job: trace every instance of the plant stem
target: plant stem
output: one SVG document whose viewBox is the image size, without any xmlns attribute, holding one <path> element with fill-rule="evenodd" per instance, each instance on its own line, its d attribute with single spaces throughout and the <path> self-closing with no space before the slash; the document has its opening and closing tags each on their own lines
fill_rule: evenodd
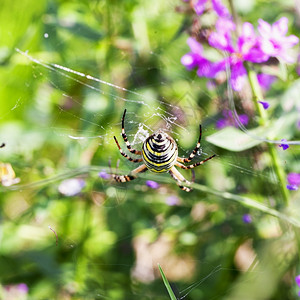
<svg viewBox="0 0 300 300">
<path fill-rule="evenodd" d="M 259 121 L 260 125 L 265 126 L 268 124 L 268 120 L 266 112 L 263 107 L 263 106 L 258 103 L 258 101 L 262 101 L 264 97 L 263 96 L 257 79 L 257 75 L 254 71 L 250 69 L 248 65 L 246 65 L 246 67 L 248 74 L 249 81 L 253 95 L 252 99 L 254 103 L 256 109 L 259 113 L 260 118 Z"/>
<path fill-rule="evenodd" d="M 260 116 L 259 123 L 262 126 L 266 126 L 269 122 L 266 111 L 262 108 L 264 107 L 258 103 L 258 100 L 263 100 L 263 96 L 258 82 L 256 73 L 245 63 L 246 70 L 247 68 L 248 77 L 251 88 L 253 95 L 252 99 L 255 106 Z M 289 195 L 285 185 L 285 180 L 286 176 L 284 171 L 281 166 L 280 160 L 278 156 L 278 153 L 276 149 L 276 145 L 272 143 L 268 143 L 268 149 L 270 154 L 274 169 L 280 184 L 280 187 L 285 207 L 288 206 L 289 200 Z"/>
</svg>

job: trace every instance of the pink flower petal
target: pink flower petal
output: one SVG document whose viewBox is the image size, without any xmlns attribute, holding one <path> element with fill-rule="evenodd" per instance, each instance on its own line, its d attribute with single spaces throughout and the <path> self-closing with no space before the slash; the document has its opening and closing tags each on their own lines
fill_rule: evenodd
<svg viewBox="0 0 300 300">
<path fill-rule="evenodd" d="M 245 82 L 246 78 L 246 71 L 242 63 L 243 62 L 239 62 L 234 65 L 231 65 L 231 78 L 230 80 L 232 88 L 236 91 L 240 91 L 242 88 Z"/>
<path fill-rule="evenodd" d="M 214 78 L 216 74 L 215 72 L 214 65 L 213 63 L 203 58 L 199 64 L 198 70 L 197 71 L 197 75 L 200 77 Z"/>
<path fill-rule="evenodd" d="M 276 79 L 276 77 L 272 75 L 261 73 L 257 75 L 257 78 L 260 85 L 263 89 L 268 90 L 272 84 Z"/>
<path fill-rule="evenodd" d="M 190 36 L 187 40 L 187 43 L 193 53 L 201 54 L 203 53 L 203 49 L 202 45 L 193 38 L 191 37 Z"/>
<path fill-rule="evenodd" d="M 227 51 L 231 53 L 235 51 L 234 50 L 229 37 L 228 34 L 225 34 L 221 32 L 214 32 L 209 36 L 208 41 L 210 45 L 211 46 L 220 50 Z"/>
<path fill-rule="evenodd" d="M 264 36 L 268 37 L 271 33 L 272 29 L 270 24 L 261 19 L 258 20 L 259 25 L 258 26 L 258 30 L 261 36 L 266 37 Z"/>
<path fill-rule="evenodd" d="M 290 183 L 288 184 L 300 186 L 300 174 L 298 173 L 289 173 L 287 177 L 287 181 Z"/>
<path fill-rule="evenodd" d="M 300 288 L 300 275 L 297 275 L 295 278 L 296 283 Z"/>
<path fill-rule="evenodd" d="M 255 37 L 255 33 L 253 25 L 251 23 L 245 22 L 242 27 L 242 34 L 244 37 L 251 38 Z"/>
<path fill-rule="evenodd" d="M 288 28 L 288 19 L 286 17 L 282 17 L 272 25 L 272 30 L 274 35 L 283 36 L 287 34 Z"/>
<path fill-rule="evenodd" d="M 220 0 L 212 0 L 212 2 L 213 8 L 218 15 L 219 16 L 225 18 L 226 18 L 230 17 L 230 14 L 228 10 L 222 3 Z"/>
<path fill-rule="evenodd" d="M 225 33 L 229 31 L 232 31 L 236 29 L 236 25 L 235 24 L 231 19 L 225 18 L 219 18 L 216 23 L 216 30 L 219 32 Z"/>
<path fill-rule="evenodd" d="M 189 70 L 190 70 L 197 66 L 197 62 L 194 58 L 194 55 L 191 53 L 187 53 L 189 54 L 185 54 L 181 59 L 181 63 Z"/>
<path fill-rule="evenodd" d="M 268 54 L 268 55 L 272 56 L 276 54 L 276 50 L 273 43 L 271 41 L 267 39 L 263 39 L 262 41 L 261 39 L 261 47 L 264 53 Z"/>
<path fill-rule="evenodd" d="M 295 46 L 297 43 L 298 45 L 299 39 L 298 37 L 294 35 L 291 35 L 287 37 L 286 36 L 284 42 L 286 46 L 287 47 L 289 48 Z"/>
<path fill-rule="evenodd" d="M 203 13 L 205 9 L 205 5 L 207 1 L 208 0 L 198 0 L 194 5 L 194 9 L 197 15 L 199 15 L 203 14 Z"/>
</svg>

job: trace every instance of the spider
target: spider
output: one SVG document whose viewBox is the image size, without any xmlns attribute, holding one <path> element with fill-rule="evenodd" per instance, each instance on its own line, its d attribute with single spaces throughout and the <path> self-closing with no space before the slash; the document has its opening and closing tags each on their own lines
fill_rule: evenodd
<svg viewBox="0 0 300 300">
<path fill-rule="evenodd" d="M 202 134 L 202 129 L 200 124 L 200 135 L 196 146 L 189 156 L 188 158 L 178 157 L 178 148 L 175 140 L 162 130 L 160 129 L 153 134 L 146 138 L 142 146 L 142 150 L 141 151 L 133 149 L 126 135 L 124 125 L 126 112 L 125 108 L 122 119 L 122 137 L 129 151 L 136 155 L 142 156 L 142 158 L 133 158 L 128 155 L 122 150 L 116 137 L 113 137 L 122 156 L 135 163 L 143 162 L 143 164 L 136 168 L 128 175 L 120 175 L 112 174 L 112 177 L 118 182 L 127 182 L 137 178 L 137 174 L 149 170 L 156 173 L 164 173 L 168 172 L 176 182 L 180 189 L 189 192 L 193 189 L 182 184 L 188 185 L 192 184 L 183 177 L 179 171 L 174 167 L 176 166 L 183 169 L 192 169 L 203 164 L 217 155 L 213 155 L 202 161 L 186 166 L 182 163 L 188 163 L 192 161 L 200 147 L 200 143 Z"/>
</svg>

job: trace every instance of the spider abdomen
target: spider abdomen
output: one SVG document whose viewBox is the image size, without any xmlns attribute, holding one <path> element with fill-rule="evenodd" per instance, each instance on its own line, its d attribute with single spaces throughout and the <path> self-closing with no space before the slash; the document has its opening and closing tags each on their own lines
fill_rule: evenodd
<svg viewBox="0 0 300 300">
<path fill-rule="evenodd" d="M 153 172 L 168 172 L 174 165 L 177 159 L 178 155 L 178 150 L 176 142 L 167 134 L 160 130 L 155 133 L 147 138 L 143 144 L 142 150 L 142 154 L 143 160 L 148 169 Z"/>
</svg>

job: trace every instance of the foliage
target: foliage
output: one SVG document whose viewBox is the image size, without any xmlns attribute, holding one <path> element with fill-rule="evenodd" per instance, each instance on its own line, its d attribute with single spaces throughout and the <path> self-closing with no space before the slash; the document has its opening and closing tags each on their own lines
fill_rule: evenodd
<svg viewBox="0 0 300 300">
<path fill-rule="evenodd" d="M 204 10 L 197 16 L 190 1 L 102 1 L 28 0 L 16 2 L 2 0 L 0 14 L 0 144 L 6 143 L 1 149 L 0 226 L 0 299 L 168 299 L 168 293 L 187 299 L 297 299 L 298 289 L 295 278 L 299 273 L 299 194 L 297 177 L 300 172 L 299 157 L 299 82 L 296 62 L 287 65 L 273 57 L 262 65 L 242 61 L 246 87 L 234 93 L 229 80 L 232 60 L 215 76 L 198 76 L 197 70 L 187 71 L 180 59 L 190 51 L 186 41 L 196 32 L 204 35 L 213 31 L 217 17 L 214 12 Z M 159 128 L 165 128 L 178 142 L 180 156 L 188 157 L 198 138 L 199 122 L 203 129 L 199 161 L 215 153 L 216 158 L 195 169 L 196 182 L 190 194 L 180 190 L 168 174 L 155 174 L 147 172 L 132 182 L 117 184 L 110 179 L 110 172 L 128 174 L 136 165 L 121 157 L 113 139 L 115 134 L 124 150 L 126 145 L 121 140 L 121 116 L 127 108 L 126 131 L 133 146 L 140 149 L 142 137 Z M 234 9 L 239 22 L 249 22 L 256 28 L 260 18 L 272 24 L 284 16 L 289 20 L 288 36 L 299 32 L 299 9 L 290 1 L 224 1 L 230 12 Z M 203 43 L 207 61 L 218 61 L 224 52 Z M 257 71 L 277 77 L 268 89 L 260 89 Z M 262 100 L 271 104 L 266 112 L 257 100 Z M 226 127 L 219 129 L 216 122 L 226 118 Z M 249 122 L 238 122 L 240 115 L 247 115 Z M 277 145 L 286 143 L 290 147 L 285 150 Z M 193 176 L 187 171 L 181 173 L 188 179 Z M 116 171 L 118 158 L 121 163 Z"/>
</svg>

